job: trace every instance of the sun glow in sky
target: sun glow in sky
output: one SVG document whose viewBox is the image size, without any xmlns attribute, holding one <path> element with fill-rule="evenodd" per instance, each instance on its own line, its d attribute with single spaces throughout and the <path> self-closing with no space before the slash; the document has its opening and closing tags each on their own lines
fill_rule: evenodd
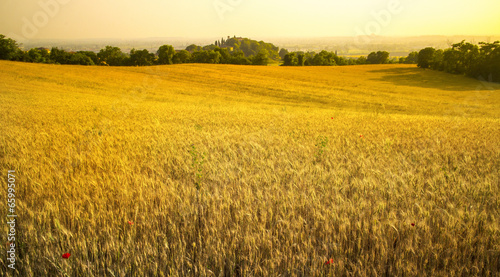
<svg viewBox="0 0 500 277">
<path fill-rule="evenodd" d="M 500 0 L 478 0 L 474 1 L 454 0 L 354 0 L 347 1 L 331 0 L 178 0 L 26 0 L 2 0 L 0 4 L 0 33 L 15 38 L 33 39 L 54 38 L 62 39 L 176 37 L 219 37 L 223 35 L 238 35 L 248 37 L 306 37 L 375 35 L 390 36 L 447 35 L 500 35 Z"/>
</svg>

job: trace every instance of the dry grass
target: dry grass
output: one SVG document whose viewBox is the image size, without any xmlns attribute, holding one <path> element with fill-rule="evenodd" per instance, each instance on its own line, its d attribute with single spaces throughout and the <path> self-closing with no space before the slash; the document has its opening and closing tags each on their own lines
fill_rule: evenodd
<svg viewBox="0 0 500 277">
<path fill-rule="evenodd" d="M 0 66 L 0 168 L 4 181 L 9 168 L 17 171 L 18 229 L 18 270 L 21 276 L 223 276 L 371 276 L 382 275 L 397 276 L 498 275 L 500 268 L 500 145 L 500 86 L 448 74 L 399 65 L 375 66 L 289 68 L 212 65 L 185 65 L 133 68 L 80 67 L 17 63 L 1 61 Z M 0 262 L 0 276 L 9 271 L 3 258 Z M 4 223 L 1 235 L 6 242 L 7 227 Z M 6 204 L 6 194 L 1 193 L 0 202 Z M 73 254 L 67 260 L 60 257 L 67 252 Z M 1 209 L 1 217 L 6 218 L 6 209 Z M 6 245 L 2 244 L 0 251 L 6 253 Z"/>
</svg>

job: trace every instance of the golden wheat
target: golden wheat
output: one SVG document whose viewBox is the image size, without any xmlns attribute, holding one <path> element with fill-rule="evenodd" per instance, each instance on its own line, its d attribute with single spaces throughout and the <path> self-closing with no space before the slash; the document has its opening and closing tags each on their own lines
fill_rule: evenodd
<svg viewBox="0 0 500 277">
<path fill-rule="evenodd" d="M 84 67 L 19 63 L 2 61 L 0 65 L 0 133 L 0 170 L 5 181 L 8 170 L 17 170 L 17 273 L 24 276 L 278 276 L 394 276 L 497 275 L 500 270 L 499 192 L 500 148 L 500 85 L 403 65 L 286 68 L 218 65 L 184 65 L 149 67 Z M 0 275 L 14 274 L 1 259 Z M 7 195 L 2 193 L 1 202 L 7 204 Z M 71 253 L 69 260 L 61 257 L 65 252 Z M 0 213 L 6 219 L 6 209 Z"/>
</svg>

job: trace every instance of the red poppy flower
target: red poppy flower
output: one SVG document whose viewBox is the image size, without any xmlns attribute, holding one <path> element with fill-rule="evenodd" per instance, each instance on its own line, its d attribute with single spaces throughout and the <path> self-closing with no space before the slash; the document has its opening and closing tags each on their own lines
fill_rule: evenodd
<svg viewBox="0 0 500 277">
<path fill-rule="evenodd" d="M 411 223 L 411 226 L 414 227 L 415 225 L 415 223 Z"/>
<path fill-rule="evenodd" d="M 67 259 L 69 258 L 71 254 L 70 253 L 66 253 L 62 255 L 62 258 Z"/>
<path fill-rule="evenodd" d="M 325 265 L 333 264 L 333 262 L 334 262 L 332 258 L 326 262 L 325 261 Z"/>
<path fill-rule="evenodd" d="M 334 119 L 332 116 L 331 119 Z"/>
<path fill-rule="evenodd" d="M 132 221 L 128 221 L 129 226 L 130 225 L 133 225 L 133 222 Z"/>
<path fill-rule="evenodd" d="M 360 135 L 360 138 L 364 138 L 364 136 L 362 135 Z"/>
</svg>

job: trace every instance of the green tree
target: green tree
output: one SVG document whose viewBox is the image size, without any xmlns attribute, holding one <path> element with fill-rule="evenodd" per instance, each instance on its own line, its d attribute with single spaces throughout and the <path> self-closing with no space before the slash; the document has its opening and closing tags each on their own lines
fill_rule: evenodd
<svg viewBox="0 0 500 277">
<path fill-rule="evenodd" d="M 367 59 L 367 63 L 370 64 L 385 64 L 389 62 L 388 57 L 389 59 L 389 53 L 385 51 L 380 51 L 376 52 L 372 52 L 368 55 Z"/>
<path fill-rule="evenodd" d="M 192 45 L 187 46 L 185 50 L 189 51 L 191 53 L 202 50 L 202 48 L 201 47 L 194 44 L 190 44 Z"/>
<path fill-rule="evenodd" d="M 236 51 L 240 49 L 241 42 L 237 39 L 235 37 L 227 39 L 225 43 L 226 47 L 233 47 L 233 51 Z"/>
<path fill-rule="evenodd" d="M 418 52 L 414 51 L 410 53 L 409 53 L 406 59 L 405 63 L 408 64 L 417 64 L 418 62 Z"/>
<path fill-rule="evenodd" d="M 0 34 L 0 60 L 10 60 L 15 59 L 18 53 L 19 48 L 17 43 L 15 40 L 8 38 L 7 39 L 4 35 Z"/>
<path fill-rule="evenodd" d="M 385 64 L 389 62 L 389 59 L 390 53 L 386 51 L 378 51 L 377 54 L 378 63 L 381 64 Z"/>
<path fill-rule="evenodd" d="M 324 50 L 322 51 L 314 56 L 314 57 L 311 61 L 311 65 L 320 66 L 331 66 L 336 65 L 335 59 L 335 55 L 334 53 Z"/>
<path fill-rule="evenodd" d="M 209 51 L 214 50 L 219 47 L 213 44 L 210 45 L 207 45 L 202 47 L 202 50 Z"/>
<path fill-rule="evenodd" d="M 227 48 L 217 48 L 213 51 L 219 52 L 221 56 L 219 62 L 222 64 L 230 64 L 231 62 L 231 56 Z"/>
<path fill-rule="evenodd" d="M 188 63 L 191 57 L 191 53 L 188 51 L 186 50 L 182 50 L 174 54 L 173 61 L 174 64 Z"/>
<path fill-rule="evenodd" d="M 247 65 L 249 65 L 253 63 L 246 57 L 242 51 L 233 51 L 235 52 L 231 53 L 230 64 Z"/>
<path fill-rule="evenodd" d="M 457 44 L 453 44 L 452 49 L 458 51 L 459 55 L 459 73 L 461 74 L 465 73 L 468 76 L 474 77 L 480 69 L 480 65 L 478 63 L 480 59 L 479 46 L 463 41 Z"/>
<path fill-rule="evenodd" d="M 221 55 L 220 53 L 213 50 L 208 51 L 202 50 L 203 51 L 198 51 L 193 53 L 192 56 L 192 61 L 196 63 L 203 63 L 218 64 L 220 61 Z"/>
<path fill-rule="evenodd" d="M 443 70 L 446 72 L 454 74 L 458 74 L 463 73 L 463 68 L 460 61 L 460 52 L 455 49 L 446 49 L 443 54 Z M 431 67 L 434 62 L 434 60 L 432 59 L 430 65 Z M 436 52 L 435 50 L 432 57 L 434 58 L 434 53 Z M 420 60 L 420 54 L 419 56 L 419 62 Z"/>
<path fill-rule="evenodd" d="M 297 60 L 297 65 L 299 66 L 303 66 L 305 65 L 306 57 L 304 53 L 300 53 L 299 55 L 298 53 Z"/>
<path fill-rule="evenodd" d="M 54 62 L 60 64 L 67 64 L 69 63 L 70 55 L 69 53 L 62 49 L 60 49 L 56 47 L 52 47 L 50 54 L 50 59 Z"/>
<path fill-rule="evenodd" d="M 173 58 L 175 54 L 175 52 L 174 48 L 170 45 L 164 45 L 160 47 L 159 48 L 157 52 L 158 58 L 158 64 L 164 65 L 165 64 L 173 64 Z"/>
<path fill-rule="evenodd" d="M 149 53 L 148 49 L 138 50 L 132 49 L 130 52 L 130 63 L 131 65 L 140 66 L 148 66 L 153 64 L 155 56 L 153 53 Z"/>
<path fill-rule="evenodd" d="M 429 67 L 435 70 L 444 70 L 444 51 L 440 49 L 439 49 L 435 51 L 433 56 L 432 58 L 432 62 Z"/>
<path fill-rule="evenodd" d="M 500 41 L 496 41 L 492 43 L 488 43 L 480 42 L 480 69 L 476 77 L 485 80 L 496 82 L 500 82 Z"/>
<path fill-rule="evenodd" d="M 427 48 L 420 50 L 418 56 L 418 67 L 424 68 L 430 68 L 431 64 L 432 66 L 434 54 L 436 50 L 435 49 L 431 47 L 427 47 Z"/>
<path fill-rule="evenodd" d="M 287 54 L 290 52 L 286 49 L 282 48 L 281 50 L 280 48 L 279 55 L 282 60 L 283 60 L 286 54 Z"/>
<path fill-rule="evenodd" d="M 15 61 L 28 62 L 29 62 L 29 57 L 27 52 L 20 49 L 18 49 L 14 58 Z"/>
<path fill-rule="evenodd" d="M 269 58 L 268 57 L 268 51 L 264 49 L 262 50 L 260 50 L 259 53 L 252 58 L 252 64 L 255 65 L 267 65 L 268 63 Z"/>
<path fill-rule="evenodd" d="M 84 54 L 85 53 L 78 52 L 76 53 L 71 55 L 71 56 L 68 62 L 69 64 L 80 65 L 94 65 L 94 63 L 91 58 Z"/>
<path fill-rule="evenodd" d="M 124 54 L 119 47 L 106 46 L 105 48 L 100 50 L 100 51 L 97 55 L 99 58 L 101 63 L 103 62 L 108 65 L 113 66 L 118 66 L 125 65 L 127 58 L 125 54 Z"/>
<path fill-rule="evenodd" d="M 285 55 L 283 61 L 284 61 L 283 66 L 296 66 L 298 63 L 298 59 L 295 52 L 292 52 Z"/>
<path fill-rule="evenodd" d="M 367 57 L 367 63 L 370 64 L 376 64 L 378 63 L 377 56 L 376 52 L 371 52 Z"/>
<path fill-rule="evenodd" d="M 363 56 L 361 56 L 356 60 L 356 64 L 361 65 L 367 64 L 368 63 L 367 61 L 367 57 Z"/>
<path fill-rule="evenodd" d="M 47 51 L 43 51 L 39 49 L 35 48 L 28 50 L 28 54 L 29 62 L 36 63 L 43 63 L 48 62 L 48 53 Z"/>
<path fill-rule="evenodd" d="M 88 57 L 92 60 L 93 65 L 95 65 L 99 63 L 99 58 L 98 58 L 96 53 L 92 51 L 78 51 L 77 53 L 83 54 L 84 55 Z M 51 53 L 52 55 L 52 52 Z"/>
</svg>

